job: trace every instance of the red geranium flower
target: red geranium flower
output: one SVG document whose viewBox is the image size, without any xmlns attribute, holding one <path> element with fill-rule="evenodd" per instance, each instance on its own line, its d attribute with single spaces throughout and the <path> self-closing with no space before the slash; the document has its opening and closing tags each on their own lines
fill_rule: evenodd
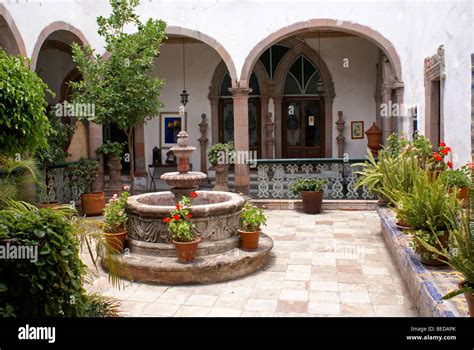
<svg viewBox="0 0 474 350">
<path fill-rule="evenodd" d="M 439 145 L 442 147 L 445 147 L 446 145 L 446 144 L 443 140 L 442 143 L 441 141 Z"/>
<path fill-rule="evenodd" d="M 450 147 L 447 147 L 440 150 L 440 151 L 443 155 L 447 155 L 451 150 Z"/>
<path fill-rule="evenodd" d="M 174 220 L 179 221 L 180 217 L 178 214 L 174 214 L 173 217 Z"/>
<path fill-rule="evenodd" d="M 188 220 L 189 219 L 193 216 L 189 213 L 187 215 Z"/>
<path fill-rule="evenodd" d="M 198 194 L 194 191 L 190 193 L 190 197 L 193 198 L 197 198 L 198 196 Z"/>
<path fill-rule="evenodd" d="M 435 160 L 440 161 L 442 161 L 443 157 L 436 152 L 433 152 L 433 157 L 434 155 Z"/>
<path fill-rule="evenodd" d="M 181 205 L 179 204 L 180 203 L 176 204 L 176 209 L 179 210 L 181 209 Z"/>
<path fill-rule="evenodd" d="M 163 222 L 168 223 L 169 223 L 171 219 L 169 217 L 165 217 L 163 220 Z"/>
<path fill-rule="evenodd" d="M 448 161 L 447 164 L 448 168 L 452 169 L 453 165 L 451 161 Z"/>
</svg>

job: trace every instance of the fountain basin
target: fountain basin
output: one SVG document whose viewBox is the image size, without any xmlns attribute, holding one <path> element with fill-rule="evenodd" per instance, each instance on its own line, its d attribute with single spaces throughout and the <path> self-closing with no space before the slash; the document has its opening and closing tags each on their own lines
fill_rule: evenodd
<svg viewBox="0 0 474 350">
<path fill-rule="evenodd" d="M 169 172 L 160 176 L 160 179 L 165 181 L 168 185 L 174 188 L 188 188 L 192 189 L 198 185 L 207 178 L 207 175 L 201 172 L 189 172 L 185 173 L 175 172 Z"/>
</svg>

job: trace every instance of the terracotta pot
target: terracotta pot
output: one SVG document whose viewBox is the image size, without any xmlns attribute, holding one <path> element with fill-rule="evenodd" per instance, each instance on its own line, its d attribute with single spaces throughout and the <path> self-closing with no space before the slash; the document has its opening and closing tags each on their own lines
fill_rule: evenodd
<svg viewBox="0 0 474 350">
<path fill-rule="evenodd" d="M 426 259 L 425 254 L 429 254 L 429 251 L 425 249 L 426 248 L 419 243 L 418 244 L 418 248 L 422 252 L 419 254 L 420 262 L 427 266 L 440 267 L 445 266 L 448 264 L 442 256 L 441 261 L 436 259 L 431 258 L 427 258 Z M 441 243 L 441 246 L 437 245 L 437 247 L 440 251 L 443 248 L 447 248 L 449 243 L 449 232 L 447 232 L 438 238 Z"/>
<path fill-rule="evenodd" d="M 469 200 L 469 188 L 467 187 L 461 187 L 457 195 L 458 199 L 461 201 L 463 209 L 464 208 L 466 208 L 468 204 Z"/>
<path fill-rule="evenodd" d="M 469 315 L 470 317 L 474 317 L 474 295 L 471 293 L 463 293 L 467 302 L 468 306 Z M 458 284 L 459 288 L 462 288 L 466 282 L 465 281 Z"/>
<path fill-rule="evenodd" d="M 175 245 L 178 259 L 178 260 L 182 262 L 190 262 L 194 260 L 199 243 L 202 240 L 199 236 L 195 241 L 189 242 L 180 242 L 172 240 Z"/>
<path fill-rule="evenodd" d="M 258 249 L 259 242 L 260 230 L 251 232 L 245 231 L 239 229 L 238 231 L 240 235 L 240 237 L 241 249 L 247 251 L 253 251 Z"/>
<path fill-rule="evenodd" d="M 372 153 L 374 157 L 378 157 L 378 152 L 382 147 L 381 142 L 382 144 L 382 135 L 383 133 L 381 129 L 374 123 L 373 124 L 365 133 L 367 136 L 368 144 L 367 144 Z"/>
<path fill-rule="evenodd" d="M 301 194 L 303 202 L 303 209 L 306 214 L 315 214 L 320 213 L 322 204 L 323 195 L 323 191 L 313 192 L 315 191 L 302 191 Z"/>
<path fill-rule="evenodd" d="M 85 193 L 81 195 L 81 203 L 82 213 L 89 216 L 102 215 L 105 207 L 105 196 L 104 192 L 96 192 L 92 193 Z"/>
<path fill-rule="evenodd" d="M 52 209 L 56 208 L 62 204 L 58 201 L 52 201 L 50 202 L 42 202 L 37 205 L 39 209 L 40 208 L 52 208 Z"/>
<path fill-rule="evenodd" d="M 122 252 L 125 244 L 125 240 L 127 235 L 127 231 L 120 231 L 122 232 L 112 233 L 104 233 L 105 238 L 108 246 L 114 251 L 120 253 Z"/>
</svg>

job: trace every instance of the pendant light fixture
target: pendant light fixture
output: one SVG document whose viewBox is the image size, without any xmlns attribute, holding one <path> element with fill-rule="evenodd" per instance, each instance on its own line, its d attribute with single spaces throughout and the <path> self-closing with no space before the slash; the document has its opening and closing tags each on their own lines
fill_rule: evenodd
<svg viewBox="0 0 474 350">
<path fill-rule="evenodd" d="M 185 73 L 185 38 L 183 38 L 182 53 L 183 51 L 183 58 L 182 63 L 183 61 L 183 90 L 181 94 L 180 93 L 181 101 L 182 105 L 184 106 L 187 104 L 189 95 L 186 90 L 185 81 L 186 78 Z"/>
<path fill-rule="evenodd" d="M 321 31 L 318 31 L 318 57 L 319 55 L 318 62 L 319 62 L 318 67 L 318 72 L 319 78 L 317 82 L 316 83 L 316 91 L 317 95 L 322 96 L 324 93 L 324 86 L 322 81 L 320 72 L 321 62 Z"/>
</svg>

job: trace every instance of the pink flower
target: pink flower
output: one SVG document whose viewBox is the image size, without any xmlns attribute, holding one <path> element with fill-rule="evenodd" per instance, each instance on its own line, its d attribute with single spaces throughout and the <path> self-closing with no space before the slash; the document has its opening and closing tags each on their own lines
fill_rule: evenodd
<svg viewBox="0 0 474 350">
<path fill-rule="evenodd" d="M 130 190 L 130 186 L 126 185 L 124 186 L 123 187 L 124 192 L 125 191 L 129 191 Z"/>
<path fill-rule="evenodd" d="M 116 195 L 115 193 L 113 196 L 113 199 L 117 199 L 118 197 L 117 193 Z"/>
<path fill-rule="evenodd" d="M 123 216 L 124 213 L 122 209 L 121 211 L 118 212 L 118 216 Z"/>
</svg>

